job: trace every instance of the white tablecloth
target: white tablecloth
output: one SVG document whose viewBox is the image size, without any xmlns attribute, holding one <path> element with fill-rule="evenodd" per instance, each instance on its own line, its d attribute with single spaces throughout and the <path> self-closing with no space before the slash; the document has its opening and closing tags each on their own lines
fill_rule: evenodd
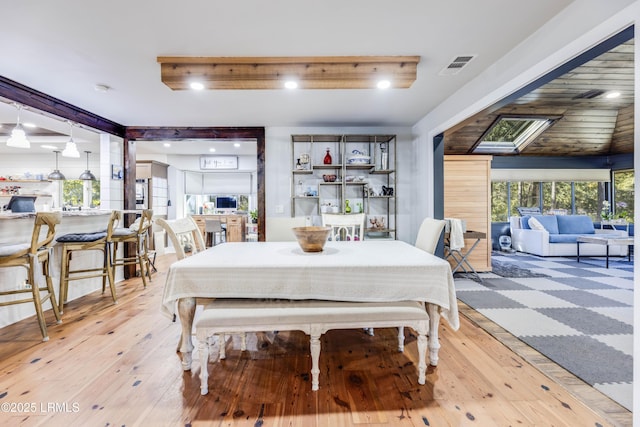
<svg viewBox="0 0 640 427">
<path fill-rule="evenodd" d="M 317 253 L 304 253 L 296 242 L 233 242 L 221 244 L 175 263 L 170 267 L 165 284 L 162 311 L 171 317 L 176 311 L 176 300 L 187 297 L 312 299 L 363 302 L 376 302 L 414 300 L 436 304 L 441 307 L 441 313 L 455 331 L 459 326 L 458 313 L 454 282 L 449 263 L 402 241 L 365 241 L 356 242 L 327 242 L 323 252 Z"/>
</svg>

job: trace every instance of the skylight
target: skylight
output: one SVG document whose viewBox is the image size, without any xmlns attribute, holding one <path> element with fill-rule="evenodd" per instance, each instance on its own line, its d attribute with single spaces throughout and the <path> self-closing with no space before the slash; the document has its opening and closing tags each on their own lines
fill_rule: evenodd
<svg viewBox="0 0 640 427">
<path fill-rule="evenodd" d="M 473 153 L 494 154 L 505 154 L 520 153 L 528 145 L 535 140 L 538 136 L 555 122 L 560 117 L 536 116 L 499 116 L 489 129 L 486 131 L 472 150 Z"/>
</svg>

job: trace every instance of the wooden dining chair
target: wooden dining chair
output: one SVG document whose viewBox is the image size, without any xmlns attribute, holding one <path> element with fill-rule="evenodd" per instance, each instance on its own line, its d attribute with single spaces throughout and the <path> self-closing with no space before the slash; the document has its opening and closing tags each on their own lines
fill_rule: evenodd
<svg viewBox="0 0 640 427">
<path fill-rule="evenodd" d="M 47 300 L 51 303 L 53 312 L 57 323 L 61 323 L 61 317 L 55 297 L 50 268 L 52 248 L 54 241 L 56 227 L 61 221 L 61 212 L 37 212 L 35 218 L 31 239 L 29 243 L 19 243 L 0 246 L 0 268 L 13 268 L 18 267 L 25 268 L 27 273 L 26 284 L 20 283 L 0 292 L 0 296 L 8 296 L 13 298 L 0 302 L 0 306 L 5 306 L 33 302 L 44 342 L 49 340 L 43 309 L 43 305 Z M 44 285 L 39 284 L 36 278 L 36 267 L 41 264 L 45 281 Z M 14 299 L 13 296 L 31 294 L 23 299 Z M 41 236 L 43 229 L 45 233 Z"/>
<path fill-rule="evenodd" d="M 160 218 L 156 219 L 156 224 L 160 225 L 166 232 L 175 250 L 178 260 L 186 258 L 187 254 L 191 255 L 205 250 L 205 242 L 198 226 L 192 217 L 188 217 L 172 220 L 168 220 Z"/>
<path fill-rule="evenodd" d="M 421 224 L 417 236 L 415 244 L 416 247 L 425 251 L 431 254 L 434 254 L 440 239 L 442 232 L 445 227 L 446 221 L 432 218 L 425 218 Z"/>
<path fill-rule="evenodd" d="M 332 227 L 331 228 L 329 239 L 333 241 L 338 241 L 342 240 L 351 241 L 363 240 L 365 224 L 365 214 L 336 214 L 322 213 L 322 226 Z"/>
<path fill-rule="evenodd" d="M 306 217 L 266 217 L 266 241 L 271 242 L 275 242 L 296 241 L 296 237 L 292 230 L 294 227 L 301 227 L 306 225 Z"/>
</svg>

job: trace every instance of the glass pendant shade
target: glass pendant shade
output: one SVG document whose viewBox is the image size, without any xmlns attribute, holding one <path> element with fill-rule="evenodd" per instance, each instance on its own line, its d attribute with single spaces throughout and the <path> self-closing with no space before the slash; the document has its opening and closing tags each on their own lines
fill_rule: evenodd
<svg viewBox="0 0 640 427">
<path fill-rule="evenodd" d="M 71 138 L 66 144 L 64 151 L 62 152 L 62 156 L 64 157 L 79 158 L 80 154 L 75 143 Z"/>
<path fill-rule="evenodd" d="M 51 180 L 64 180 L 66 179 L 64 175 L 59 171 L 58 166 L 58 155 L 61 151 L 54 151 L 56 159 L 56 163 L 55 170 L 48 175 L 48 179 Z"/>
<path fill-rule="evenodd" d="M 18 122 L 13 130 L 12 130 L 10 138 L 7 141 L 7 146 L 11 147 L 22 148 L 30 148 L 30 143 L 26 136 L 26 134 L 24 130 L 19 122 L 19 117 Z"/>
<path fill-rule="evenodd" d="M 88 180 L 95 181 L 96 177 L 90 172 L 89 167 L 89 157 L 90 151 L 84 151 L 87 155 L 87 168 L 79 177 L 80 180 Z"/>
<path fill-rule="evenodd" d="M 79 158 L 80 154 L 75 143 L 73 139 L 73 124 L 70 122 L 68 122 L 70 126 L 70 138 L 68 142 L 66 144 L 65 148 L 62 152 L 62 156 L 64 157 Z"/>
</svg>

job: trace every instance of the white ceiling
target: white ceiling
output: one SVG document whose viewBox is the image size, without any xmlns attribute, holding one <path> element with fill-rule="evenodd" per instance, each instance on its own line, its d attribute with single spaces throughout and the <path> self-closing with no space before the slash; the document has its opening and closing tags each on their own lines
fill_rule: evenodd
<svg viewBox="0 0 640 427">
<path fill-rule="evenodd" d="M 187 0 L 180 2 L 149 0 L 116 0 L 101 2 L 59 0 L 54 2 L 11 2 L 11 9 L 0 27 L 0 44 L 5 59 L 0 63 L 0 75 L 126 126 L 411 126 L 458 89 L 516 46 L 569 4 L 572 0 L 406 0 L 393 2 L 380 0 L 274 0 L 243 0 L 233 1 Z M 365 90 L 274 90 L 172 91 L 160 81 L 160 66 L 156 61 L 156 56 L 339 56 L 343 55 L 420 55 L 417 78 L 411 89 Z M 442 76 L 438 74 L 455 56 L 470 54 L 478 56 L 457 75 Z M 0 102 L 0 123 L 15 122 L 16 110 L 11 106 Z M 109 86 L 108 92 L 95 91 L 96 83 Z M 56 126 L 66 133 L 69 125 L 62 123 Z M 27 111 L 23 115 L 40 116 Z"/>
</svg>

